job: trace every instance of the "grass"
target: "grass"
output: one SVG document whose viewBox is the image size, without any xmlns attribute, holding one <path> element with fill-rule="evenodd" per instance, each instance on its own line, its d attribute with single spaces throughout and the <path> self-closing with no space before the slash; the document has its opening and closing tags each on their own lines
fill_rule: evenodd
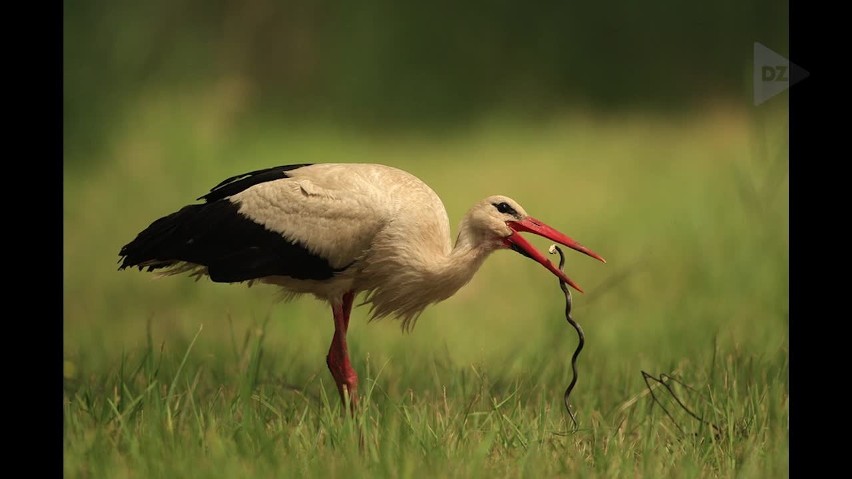
<svg viewBox="0 0 852 479">
<path fill-rule="evenodd" d="M 149 97 L 111 142 L 113 155 L 82 164 L 70 157 L 65 171 L 64 340 L 65 349 L 64 464 L 66 477 L 615 477 L 780 477 L 788 475 L 787 248 L 786 111 L 716 109 L 677 118 L 636 114 L 620 117 L 570 116 L 533 126 L 495 120 L 450 136 L 355 132 L 319 125 L 278 125 L 237 120 L 211 106 L 195 109 L 205 98 L 189 96 L 180 100 Z M 344 415 L 324 359 L 334 326 L 328 306 L 308 298 L 280 304 L 272 287 L 217 284 L 180 277 L 157 279 L 137 271 L 116 272 L 117 250 L 153 220 L 188 203 L 227 176 L 269 165 L 320 161 L 379 162 L 406 168 L 428 182 L 444 200 L 453 225 L 476 199 L 495 193 L 511 195 L 533 214 L 604 255 L 607 266 L 570 252 L 566 270 L 588 293 L 575 296 L 574 316 L 585 328 L 587 342 L 578 364 L 580 377 L 572 396 L 581 427 L 574 431 L 561 403 L 576 337 L 563 318 L 563 297 L 553 276 L 534 263 L 511 253 L 496 253 L 458 295 L 425 311 L 412 334 L 402 334 L 394 321 L 367 323 L 364 310 L 354 310 L 349 338 L 353 362 L 361 377 L 364 407 L 353 420 Z M 654 390 L 675 421 L 653 402 L 641 373 L 671 373 L 693 388 L 674 389 L 687 404 L 720 430 L 689 418 L 658 385 Z M 532 239 L 544 251 L 548 242 Z"/>
</svg>

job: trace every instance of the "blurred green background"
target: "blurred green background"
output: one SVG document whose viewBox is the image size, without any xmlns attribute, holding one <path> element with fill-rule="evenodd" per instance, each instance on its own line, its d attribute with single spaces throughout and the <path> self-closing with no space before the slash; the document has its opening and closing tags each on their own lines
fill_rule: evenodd
<svg viewBox="0 0 852 479">
<path fill-rule="evenodd" d="M 576 1 L 521 6 L 516 2 L 421 3 L 371 2 L 348 6 L 332 2 L 189 2 L 65 2 L 65 353 L 104 360 L 144 339 L 145 318 L 165 315 L 153 328 L 195 330 L 198 323 L 224 321 L 223 310 L 247 323 L 273 313 L 283 347 L 292 341 L 282 332 L 316 325 L 321 332 L 300 332 L 298 339 L 316 343 L 318 371 L 332 325 L 324 306 L 308 300 L 286 306 L 275 303 L 273 291 L 194 282 L 185 278 L 155 279 L 134 271 L 116 272 L 117 251 L 150 222 L 191 202 L 225 177 L 270 165 L 309 162 L 380 162 L 410 170 L 432 186 L 445 201 L 453 227 L 473 201 L 490 194 L 507 194 L 519 200 L 532 213 L 602 253 L 610 262 L 604 267 L 582 257 L 569 257 L 568 272 L 589 291 L 589 306 L 600 303 L 593 320 L 608 325 L 596 338 L 613 340 L 621 352 L 693 348 L 689 341 L 669 342 L 683 333 L 700 338 L 729 333 L 731 341 L 775 345 L 786 333 L 786 98 L 783 94 L 756 108 L 751 101 L 751 53 L 754 40 L 786 54 L 786 3 L 757 1 L 690 4 L 675 1 L 586 3 Z M 498 253 L 457 297 L 428 311 L 413 336 L 401 340 L 391 323 L 352 331 L 366 337 L 390 333 L 375 345 L 382 352 L 395 341 L 455 342 L 454 354 L 476 358 L 513 348 L 518 335 L 561 320 L 543 320 L 541 310 L 560 309 L 552 278 L 518 256 Z M 754 314 L 772 318 L 771 328 L 748 318 Z M 487 324 L 491 334 L 473 333 Z M 580 312 L 588 298 L 579 297 Z"/>
<path fill-rule="evenodd" d="M 301 123 L 319 121 L 347 128 L 433 128 L 448 133 L 497 113 L 534 123 L 568 111 L 678 110 L 696 108 L 722 100 L 746 104 L 751 98 L 751 44 L 757 40 L 785 56 L 787 40 L 787 2 L 762 0 L 692 3 L 667 0 L 640 3 L 622 0 L 600 3 L 570 1 L 527 3 L 509 1 L 419 2 L 402 5 L 391 1 L 373 1 L 351 4 L 323 1 L 196 1 L 110 2 L 84 0 L 65 3 L 64 37 L 65 133 L 67 159 L 73 164 L 97 161 L 91 150 L 109 144 L 117 130 L 139 116 L 139 104 L 161 95 L 209 94 L 204 104 L 228 121 L 228 132 L 257 117 Z"/>
<path fill-rule="evenodd" d="M 213 384 L 229 384 L 241 373 L 235 345 L 267 320 L 261 377 L 309 389 L 324 386 L 334 398 L 324 360 L 333 329 L 329 307 L 309 298 L 281 305 L 273 288 L 217 284 L 116 269 L 119 249 L 154 220 L 192 202 L 227 176 L 274 165 L 317 162 L 376 162 L 407 169 L 432 186 L 445 202 L 453 229 L 473 202 L 492 194 L 510 195 L 534 215 L 605 256 L 606 266 L 570 252 L 566 270 L 588 293 L 575 296 L 575 315 L 588 335 L 576 400 L 602 417 L 644 387 L 639 371 L 678 371 L 697 385 L 714 382 L 703 365 L 718 357 L 749 363 L 742 388 L 770 387 L 767 377 L 786 377 L 787 311 L 787 107 L 784 93 L 757 107 L 752 102 L 752 44 L 757 41 L 786 56 L 788 3 L 764 1 L 678 2 L 453 2 L 201 1 L 110 2 L 85 0 L 64 3 L 64 353 L 67 398 L 105 387 L 123 355 L 139 353 L 150 340 L 178 360 L 200 325 L 205 326 L 189 360 Z M 523 377 L 540 378 L 547 397 L 557 401 L 568 380 L 568 360 L 576 338 L 562 317 L 563 300 L 553 276 L 520 256 L 498 251 L 458 295 L 425 311 L 412 334 L 402 335 L 391 320 L 367 325 L 365 311 L 356 309 L 349 335 L 354 365 L 364 381 L 383 368 L 378 382 L 391 399 L 412 393 L 432 398 L 470 366 L 504 384 Z M 773 410 L 772 436 L 754 447 L 766 465 L 751 465 L 757 477 L 784 473 L 786 382 L 770 386 L 783 405 Z M 66 471 L 86 471 L 92 456 L 73 445 L 89 436 L 68 434 Z M 284 402 L 294 398 L 284 391 L 275 392 Z M 544 251 L 549 243 L 532 239 Z"/>
</svg>

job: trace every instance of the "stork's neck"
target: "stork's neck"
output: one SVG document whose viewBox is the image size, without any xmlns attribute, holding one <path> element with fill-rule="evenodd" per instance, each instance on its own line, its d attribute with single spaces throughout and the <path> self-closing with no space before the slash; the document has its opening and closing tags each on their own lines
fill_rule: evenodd
<svg viewBox="0 0 852 479">
<path fill-rule="evenodd" d="M 447 297 L 469 282 L 488 256 L 495 248 L 475 237 L 468 228 L 463 226 L 460 231 L 455 245 L 449 254 L 437 264 L 436 275 L 449 291 Z"/>
<path fill-rule="evenodd" d="M 415 247 L 405 250 L 393 249 L 394 253 L 383 257 L 384 261 L 370 261 L 365 277 L 369 277 L 372 282 L 361 284 L 362 289 L 371 290 L 366 300 L 372 304 L 373 317 L 383 317 L 394 313 L 408 323 L 419 314 L 427 305 L 447 299 L 468 283 L 490 253 L 499 246 L 478 240 L 463 222 L 455 247 L 451 248 L 449 238 L 443 237 L 444 243 L 438 248 L 439 241 L 416 241 L 407 245 Z"/>
</svg>

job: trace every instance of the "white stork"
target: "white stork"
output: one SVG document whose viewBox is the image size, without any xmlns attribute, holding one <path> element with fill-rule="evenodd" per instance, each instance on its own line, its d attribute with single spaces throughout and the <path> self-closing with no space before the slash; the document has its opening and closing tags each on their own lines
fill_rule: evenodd
<svg viewBox="0 0 852 479">
<path fill-rule="evenodd" d="M 529 231 L 606 262 L 601 256 L 527 214 L 519 204 L 506 196 L 491 196 L 475 204 L 462 219 L 454 247 L 451 243 L 449 222 L 445 208 L 435 192 L 415 176 L 396 168 L 373 164 L 297 164 L 259 170 L 225 179 L 196 203 L 155 221 L 120 250 L 120 269 L 131 267 L 170 274 L 186 272 L 208 276 L 213 282 L 261 282 L 280 286 L 289 297 L 309 293 L 331 304 L 336 328 L 326 361 L 344 402 L 356 405 L 358 376 L 351 366 L 346 339 L 351 309 L 357 293 L 365 292 L 364 304 L 369 304 L 372 319 L 393 316 L 402 320 L 403 328 L 409 328 L 426 306 L 448 298 L 468 282 L 490 253 L 507 247 L 536 261 L 577 290 L 583 291 L 519 234 Z"/>
</svg>

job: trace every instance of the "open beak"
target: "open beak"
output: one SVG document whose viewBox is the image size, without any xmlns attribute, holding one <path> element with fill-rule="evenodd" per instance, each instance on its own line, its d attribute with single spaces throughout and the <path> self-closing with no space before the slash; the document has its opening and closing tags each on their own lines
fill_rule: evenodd
<svg viewBox="0 0 852 479">
<path fill-rule="evenodd" d="M 585 247 L 569 237 L 534 218 L 528 216 L 520 221 L 508 221 L 507 225 L 514 231 L 511 235 L 503 239 L 504 244 L 513 250 L 538 262 L 566 283 L 579 292 L 583 292 L 579 285 L 574 282 L 529 243 L 526 239 L 521 236 L 519 232 L 529 232 L 546 238 L 585 254 L 602 262 L 606 263 L 605 259 L 596 253 Z"/>
</svg>

